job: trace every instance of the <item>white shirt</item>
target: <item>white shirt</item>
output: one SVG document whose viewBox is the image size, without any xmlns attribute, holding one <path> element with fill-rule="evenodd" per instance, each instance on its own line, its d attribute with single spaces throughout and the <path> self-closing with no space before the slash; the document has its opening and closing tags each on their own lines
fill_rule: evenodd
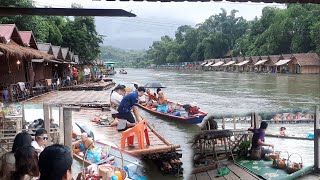
<svg viewBox="0 0 320 180">
<path fill-rule="evenodd" d="M 123 98 L 123 96 L 114 91 L 112 94 L 110 99 L 112 104 L 118 107 L 119 106 L 121 101 Z"/>
<path fill-rule="evenodd" d="M 39 156 L 40 154 L 44 149 L 44 147 L 43 146 L 39 146 L 39 145 L 36 141 L 32 141 L 31 145 L 35 148 L 38 153 Z"/>
<path fill-rule="evenodd" d="M 84 71 L 85 75 L 90 75 L 90 69 L 89 68 L 85 68 Z"/>
</svg>

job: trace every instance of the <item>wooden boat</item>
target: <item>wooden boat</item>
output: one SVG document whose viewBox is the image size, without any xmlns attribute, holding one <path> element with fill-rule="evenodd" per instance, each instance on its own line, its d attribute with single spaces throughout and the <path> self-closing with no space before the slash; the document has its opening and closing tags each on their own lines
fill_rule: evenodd
<svg viewBox="0 0 320 180">
<path fill-rule="evenodd" d="M 103 142 L 97 141 L 95 143 L 95 149 L 102 149 L 102 151 L 107 151 L 108 155 L 107 157 L 101 159 L 99 162 L 93 163 L 89 161 L 85 160 L 83 160 L 83 155 L 81 155 L 74 153 L 73 154 L 74 159 L 75 159 L 81 163 L 83 163 L 85 167 L 95 164 L 99 165 L 107 163 L 114 162 L 113 166 L 116 166 L 120 168 L 122 167 L 122 156 L 123 158 L 123 166 L 125 167 L 129 167 L 129 178 L 133 179 L 142 178 L 146 179 L 144 175 L 144 171 L 143 164 L 139 157 L 124 150 L 122 150 L 116 147 L 112 146 L 112 144 L 108 144 Z M 114 159 L 111 161 L 107 161 L 108 157 Z"/>
<path fill-rule="evenodd" d="M 268 137 L 272 137 L 285 139 L 289 139 L 304 140 L 309 140 L 313 141 L 315 139 L 311 138 L 303 137 L 287 136 L 283 136 L 272 134 L 267 134 L 264 136 Z"/>
<path fill-rule="evenodd" d="M 127 72 L 123 69 L 122 69 L 118 72 L 121 74 L 127 74 Z"/>
<path fill-rule="evenodd" d="M 199 113 L 194 115 L 189 115 L 184 109 L 181 104 L 175 103 L 168 101 L 168 104 L 174 104 L 175 108 L 174 113 L 166 113 L 158 112 L 156 109 L 152 108 L 149 106 L 139 104 L 138 106 L 147 111 L 156 115 L 158 115 L 169 119 L 178 121 L 191 124 L 196 124 L 201 123 L 204 118 L 207 114 L 207 113 L 200 110 L 199 109 Z M 173 114 L 177 112 L 184 112 L 181 116 L 177 116 Z M 184 114 L 186 115 L 183 115 Z"/>
</svg>

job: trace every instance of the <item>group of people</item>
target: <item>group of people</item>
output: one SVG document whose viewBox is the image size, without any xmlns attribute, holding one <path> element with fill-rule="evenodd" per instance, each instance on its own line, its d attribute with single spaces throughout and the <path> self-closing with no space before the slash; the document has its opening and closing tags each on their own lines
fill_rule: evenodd
<svg viewBox="0 0 320 180">
<path fill-rule="evenodd" d="M 116 109 L 117 109 L 117 113 L 112 114 L 112 116 L 115 120 L 110 124 L 112 126 L 119 125 L 119 123 L 123 123 L 123 121 L 120 122 L 119 119 L 121 119 L 126 120 L 125 124 L 125 128 L 123 128 L 123 130 L 128 127 L 132 127 L 135 125 L 136 121 L 140 122 L 142 119 L 139 113 L 139 108 L 135 105 L 137 105 L 139 101 L 139 97 L 142 97 L 146 91 L 145 87 L 140 86 L 140 87 L 136 86 L 134 91 L 130 93 L 127 93 L 125 85 L 117 85 L 112 91 L 110 99 L 111 103 L 111 106 Z"/>
<path fill-rule="evenodd" d="M 71 152 L 69 148 L 65 146 L 56 144 L 43 148 L 48 139 L 48 135 L 45 129 L 38 129 L 35 134 L 35 139 L 33 140 L 31 135 L 26 132 L 22 132 L 16 135 L 13 143 L 12 150 L 6 153 L 1 157 L 0 162 L 0 180 L 35 180 L 37 179 L 42 180 L 69 180 L 73 179 L 71 172 L 72 161 L 73 161 Z"/>
</svg>

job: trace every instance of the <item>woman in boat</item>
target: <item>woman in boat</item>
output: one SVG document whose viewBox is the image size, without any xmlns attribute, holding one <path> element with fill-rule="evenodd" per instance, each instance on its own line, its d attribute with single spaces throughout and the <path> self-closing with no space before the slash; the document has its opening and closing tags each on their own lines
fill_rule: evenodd
<svg viewBox="0 0 320 180">
<path fill-rule="evenodd" d="M 38 160 L 38 154 L 34 147 L 32 146 L 24 146 L 19 148 L 18 148 L 14 156 L 16 161 L 15 165 L 15 169 L 16 169 L 11 175 L 11 180 L 36 180 L 39 175 Z"/>
<path fill-rule="evenodd" d="M 286 131 L 285 133 L 286 129 L 285 127 L 281 127 L 280 130 L 280 136 L 286 136 Z"/>
<path fill-rule="evenodd" d="M 259 129 L 251 128 L 248 129 L 248 130 L 253 132 L 252 142 L 251 153 L 251 158 L 254 159 L 259 159 L 264 158 L 266 154 L 272 153 L 272 150 L 268 148 L 263 148 L 266 147 L 272 147 L 273 150 L 274 146 L 275 145 L 265 143 L 265 133 L 268 126 L 268 123 L 264 121 L 262 121 Z"/>
<path fill-rule="evenodd" d="M 30 146 L 32 141 L 32 138 L 30 134 L 26 132 L 21 132 L 15 137 L 11 152 L 8 152 L 3 155 L 0 160 L 0 179 L 10 179 L 11 174 L 15 171 L 15 166 L 16 160 L 14 155 L 16 152 L 18 148 L 25 146 Z"/>
<path fill-rule="evenodd" d="M 82 133 L 81 136 L 81 140 L 80 140 L 73 145 L 73 151 L 74 153 L 78 153 L 82 151 L 86 151 L 88 149 L 92 151 L 93 153 L 94 149 L 95 145 L 94 146 L 94 141 L 90 138 L 89 138 L 87 133 Z"/>
</svg>

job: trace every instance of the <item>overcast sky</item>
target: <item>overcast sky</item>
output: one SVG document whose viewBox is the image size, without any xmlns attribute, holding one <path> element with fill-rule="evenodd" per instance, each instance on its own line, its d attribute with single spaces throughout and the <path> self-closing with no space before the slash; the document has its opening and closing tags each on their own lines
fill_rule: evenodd
<svg viewBox="0 0 320 180">
<path fill-rule="evenodd" d="M 103 0 L 99 1 L 83 0 L 56 0 L 48 2 L 48 0 L 34 0 L 36 6 L 40 7 L 45 5 L 55 7 L 70 7 L 72 3 L 80 4 L 85 8 L 123 9 L 132 12 L 138 16 L 133 18 L 113 17 L 96 17 L 96 24 L 98 33 L 107 36 L 104 41 L 104 45 L 112 45 L 116 47 L 128 49 L 146 49 L 151 45 L 153 41 L 160 39 L 161 36 L 166 35 L 174 36 L 175 30 L 182 25 L 194 25 L 202 22 L 210 16 L 221 12 L 220 8 L 226 9 L 228 13 L 233 9 L 239 10 L 238 16 L 243 16 L 246 20 L 251 20 L 256 16 L 260 17 L 262 9 L 267 6 L 271 6 L 275 7 L 284 8 L 284 5 L 276 4 L 254 3 L 243 3 L 221 2 L 172 2 L 168 3 L 154 2 L 107 2 Z"/>
</svg>

